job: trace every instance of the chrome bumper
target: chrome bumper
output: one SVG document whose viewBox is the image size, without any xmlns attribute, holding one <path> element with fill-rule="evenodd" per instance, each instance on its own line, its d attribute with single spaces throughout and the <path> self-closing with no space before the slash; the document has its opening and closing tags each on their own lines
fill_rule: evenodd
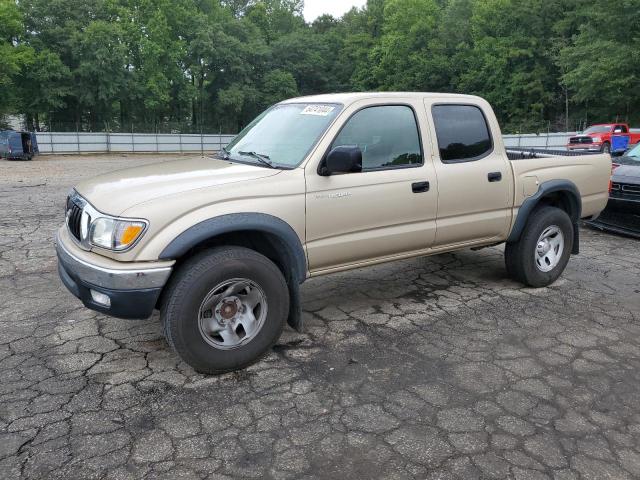
<svg viewBox="0 0 640 480">
<path fill-rule="evenodd" d="M 132 290 L 160 288 L 165 285 L 172 271 L 172 267 L 152 267 L 141 269 L 112 269 L 96 266 L 76 257 L 67 250 L 57 234 L 55 244 L 58 258 L 68 272 L 72 273 L 86 283 L 107 289 L 122 290 Z"/>
</svg>

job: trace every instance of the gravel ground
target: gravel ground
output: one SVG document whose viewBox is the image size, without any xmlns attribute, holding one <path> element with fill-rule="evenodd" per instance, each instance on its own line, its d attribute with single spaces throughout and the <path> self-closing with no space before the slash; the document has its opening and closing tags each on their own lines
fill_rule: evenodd
<svg viewBox="0 0 640 480">
<path fill-rule="evenodd" d="M 215 377 L 199 376 L 177 358 L 164 341 L 157 316 L 147 321 L 120 321 L 87 310 L 59 283 L 52 243 L 54 230 L 63 220 L 65 195 L 78 179 L 131 165 L 166 160 L 168 156 L 43 156 L 30 163 L 0 161 L 0 478 L 410 478 L 619 479 L 640 478 L 640 242 L 584 229 L 581 255 L 573 257 L 563 278 L 550 288 L 531 291 L 505 278 L 501 247 L 409 260 L 308 281 L 303 288 L 306 334 L 287 331 L 272 352 L 258 364 L 242 372 Z"/>
</svg>

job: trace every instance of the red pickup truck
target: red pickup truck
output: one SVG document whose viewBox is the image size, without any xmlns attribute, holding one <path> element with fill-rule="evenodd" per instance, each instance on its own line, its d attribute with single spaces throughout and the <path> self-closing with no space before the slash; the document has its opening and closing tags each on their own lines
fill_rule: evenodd
<svg viewBox="0 0 640 480">
<path fill-rule="evenodd" d="M 599 124 L 591 126 L 579 135 L 570 137 L 569 142 L 566 147 L 570 151 L 599 151 L 605 153 L 611 153 L 612 136 L 617 135 L 629 135 L 629 145 L 633 145 L 640 142 L 640 129 L 631 129 L 627 124 L 621 123 L 610 123 L 608 124 Z"/>
</svg>

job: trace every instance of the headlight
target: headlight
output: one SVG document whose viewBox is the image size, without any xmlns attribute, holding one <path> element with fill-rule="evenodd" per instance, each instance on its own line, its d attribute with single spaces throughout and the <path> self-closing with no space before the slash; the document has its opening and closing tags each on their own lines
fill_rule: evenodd
<svg viewBox="0 0 640 480">
<path fill-rule="evenodd" d="M 90 243 L 96 246 L 112 250 L 119 251 L 127 249 L 139 239 L 146 227 L 146 223 L 141 221 L 120 219 L 105 217 L 95 219 L 91 224 L 89 238 Z"/>
<path fill-rule="evenodd" d="M 114 251 L 123 251 L 133 246 L 145 232 L 149 223 L 143 219 L 123 218 L 115 217 L 102 213 L 95 208 L 74 190 L 69 194 L 67 201 L 66 219 L 67 227 L 71 235 L 79 242 L 80 246 L 86 250 L 90 250 L 92 246 L 96 246 Z"/>
<path fill-rule="evenodd" d="M 594 143 L 600 143 L 601 141 L 601 137 L 592 137 L 593 144 Z"/>
</svg>

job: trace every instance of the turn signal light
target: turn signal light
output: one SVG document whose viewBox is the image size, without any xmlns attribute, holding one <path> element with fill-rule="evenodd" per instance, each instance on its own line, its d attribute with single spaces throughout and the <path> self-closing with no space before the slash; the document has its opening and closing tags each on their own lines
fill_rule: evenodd
<svg viewBox="0 0 640 480">
<path fill-rule="evenodd" d="M 612 163 L 611 173 L 613 176 L 614 171 L 619 167 L 622 165 L 616 163 Z M 612 181 L 610 177 L 609 186 L 609 193 L 611 193 L 612 189 Z"/>
<path fill-rule="evenodd" d="M 135 225 L 130 225 L 126 227 L 120 236 L 119 243 L 123 245 L 127 245 L 135 241 L 143 229 L 143 226 L 139 224 L 133 224 Z"/>
</svg>

